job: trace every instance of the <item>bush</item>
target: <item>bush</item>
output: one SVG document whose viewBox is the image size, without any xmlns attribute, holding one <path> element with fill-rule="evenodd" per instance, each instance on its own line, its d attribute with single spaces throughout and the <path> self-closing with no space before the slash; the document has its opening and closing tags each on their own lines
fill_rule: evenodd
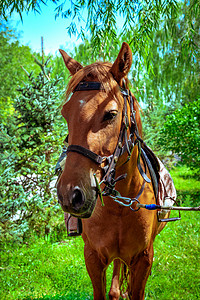
<svg viewBox="0 0 200 300">
<path fill-rule="evenodd" d="M 176 110 L 172 114 L 167 116 L 164 124 L 161 131 L 159 142 L 160 146 L 165 150 L 175 153 L 180 156 L 183 163 L 191 168 L 199 168 L 200 158 L 199 154 L 200 144 L 200 140 L 199 136 L 200 132 L 200 126 L 199 122 L 200 118 L 200 98 L 198 100 L 187 104 L 181 109 Z"/>
</svg>

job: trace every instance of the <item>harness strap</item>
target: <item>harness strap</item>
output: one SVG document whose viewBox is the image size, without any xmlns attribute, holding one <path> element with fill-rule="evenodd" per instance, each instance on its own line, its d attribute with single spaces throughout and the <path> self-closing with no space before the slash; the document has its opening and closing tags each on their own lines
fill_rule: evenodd
<svg viewBox="0 0 200 300">
<path fill-rule="evenodd" d="M 105 157 L 102 157 L 91 151 L 90 150 L 79 145 L 69 145 L 67 149 L 67 153 L 70 152 L 75 152 L 81 154 L 86 157 L 93 161 L 94 162 L 98 164 L 102 164 L 102 163 L 105 159 Z"/>
<path fill-rule="evenodd" d="M 141 153 L 143 161 L 146 161 L 147 166 L 148 166 L 152 181 L 154 191 L 155 195 L 156 200 L 157 199 L 158 191 L 158 181 L 156 175 L 156 174 L 150 161 L 148 158 L 148 157 L 145 152 L 144 149 L 141 149 Z"/>
<path fill-rule="evenodd" d="M 113 193 L 115 184 L 117 181 L 125 178 L 127 174 L 125 174 L 115 179 L 115 167 L 120 156 L 122 151 L 122 143 L 124 135 L 125 127 L 124 125 L 122 129 L 120 132 L 120 133 L 116 149 L 115 149 L 114 153 L 111 157 L 111 161 L 109 163 L 108 167 L 104 167 L 105 174 L 101 182 L 105 184 L 104 193 L 104 195 L 108 195 L 111 193 Z"/>
<path fill-rule="evenodd" d="M 139 140 L 138 143 L 138 151 L 137 166 L 139 171 L 141 175 L 146 182 L 150 183 L 151 181 L 146 174 L 146 170 L 145 170 L 145 173 L 143 170 L 140 162 L 141 152 L 141 144 Z M 146 169 L 146 161 L 143 159 L 144 164 L 145 168 Z"/>
</svg>

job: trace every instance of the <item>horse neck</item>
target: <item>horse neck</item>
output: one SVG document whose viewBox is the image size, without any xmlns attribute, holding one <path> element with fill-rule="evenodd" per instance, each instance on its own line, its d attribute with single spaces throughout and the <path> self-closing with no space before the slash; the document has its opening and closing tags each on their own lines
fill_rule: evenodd
<svg viewBox="0 0 200 300">
<path fill-rule="evenodd" d="M 126 178 L 118 182 L 116 186 L 116 190 L 117 190 L 124 196 L 128 196 L 131 192 L 131 197 L 135 197 L 143 183 L 143 179 L 139 172 L 137 165 L 138 153 L 138 148 L 139 147 L 135 146 L 132 152 L 131 158 L 127 163 L 126 161 L 127 157 L 126 153 L 119 161 L 119 166 L 117 166 L 116 171 L 116 177 L 121 175 L 123 174 L 127 174 Z M 142 160 L 141 163 L 142 165 Z"/>
</svg>

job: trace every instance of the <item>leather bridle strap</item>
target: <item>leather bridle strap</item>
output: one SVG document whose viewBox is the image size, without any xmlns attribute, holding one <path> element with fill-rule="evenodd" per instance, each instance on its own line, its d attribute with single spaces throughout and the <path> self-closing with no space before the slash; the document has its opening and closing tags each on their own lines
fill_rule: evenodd
<svg viewBox="0 0 200 300">
<path fill-rule="evenodd" d="M 107 158 L 105 157 L 100 156 L 86 148 L 83 147 L 79 145 L 69 145 L 67 149 L 67 153 L 70 152 L 75 152 L 81 154 L 86 157 L 93 161 L 94 162 L 98 164 L 102 164 L 102 162 Z"/>
<path fill-rule="evenodd" d="M 79 91 L 83 91 L 98 90 L 104 90 L 103 86 L 101 82 L 93 82 L 81 81 L 75 88 L 73 91 L 74 92 Z"/>
</svg>

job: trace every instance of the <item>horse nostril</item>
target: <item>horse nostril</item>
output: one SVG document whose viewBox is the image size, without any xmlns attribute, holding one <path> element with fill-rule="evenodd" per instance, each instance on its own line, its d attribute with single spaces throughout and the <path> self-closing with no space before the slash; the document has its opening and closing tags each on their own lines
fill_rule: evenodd
<svg viewBox="0 0 200 300">
<path fill-rule="evenodd" d="M 72 205 L 74 209 L 78 209 L 82 207 L 85 201 L 85 196 L 82 190 L 78 187 L 78 186 L 74 188 L 72 196 Z"/>
</svg>

